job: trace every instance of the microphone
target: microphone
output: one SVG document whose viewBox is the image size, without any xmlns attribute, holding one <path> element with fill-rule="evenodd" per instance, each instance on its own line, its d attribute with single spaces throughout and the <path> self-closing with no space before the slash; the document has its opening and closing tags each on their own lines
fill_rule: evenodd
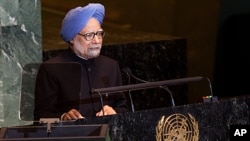
<svg viewBox="0 0 250 141">
<path fill-rule="evenodd" d="M 128 92 L 130 101 L 131 107 L 132 112 L 135 112 L 133 100 L 131 95 L 131 91 L 129 90 Z M 123 68 L 122 71 L 125 72 L 125 73 L 128 77 L 128 84 L 130 84 L 131 79 L 130 75 L 131 76 L 127 71 L 128 70 L 124 70 L 127 68 Z"/>
<path fill-rule="evenodd" d="M 121 70 L 126 74 L 127 74 L 127 75 L 129 78 L 129 84 L 130 82 L 130 76 L 137 80 L 138 81 L 145 83 L 148 83 L 150 81 L 143 80 L 139 78 L 134 75 L 133 74 L 130 69 L 131 68 L 126 67 Z M 172 92 L 171 92 L 167 86 L 160 86 L 158 87 L 168 92 L 170 96 L 173 108 L 175 105 L 175 104 Z M 131 98 L 131 95 L 129 92 L 130 95 L 129 95 Z"/>
<path fill-rule="evenodd" d="M 146 81 L 139 78 L 134 75 L 133 74 L 130 69 L 131 68 L 126 67 L 121 70 L 130 77 L 131 76 L 135 79 L 141 82 L 142 82 L 146 83 L 150 81 Z"/>
</svg>

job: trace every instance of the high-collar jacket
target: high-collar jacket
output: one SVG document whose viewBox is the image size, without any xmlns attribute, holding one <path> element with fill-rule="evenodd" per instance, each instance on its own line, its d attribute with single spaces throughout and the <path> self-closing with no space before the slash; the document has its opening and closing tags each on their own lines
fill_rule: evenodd
<svg viewBox="0 0 250 141">
<path fill-rule="evenodd" d="M 91 88 L 101 88 L 118 86 L 122 85 L 122 81 L 121 74 L 118 63 L 114 60 L 106 56 L 100 55 L 96 58 L 87 60 L 81 58 L 77 56 L 69 49 L 60 53 L 59 55 L 54 58 L 42 63 L 39 69 L 36 80 L 35 91 L 35 99 L 34 120 L 39 120 L 40 118 L 53 117 L 60 117 L 64 113 L 73 108 L 79 110 L 84 117 L 88 117 L 95 116 L 96 112 L 100 111 L 103 105 L 109 105 L 113 107 L 118 113 L 128 111 L 127 108 L 126 98 L 124 94 L 119 93 L 103 95 L 101 99 L 100 95 L 91 93 Z M 101 101 L 102 98 L 103 104 Z"/>
</svg>

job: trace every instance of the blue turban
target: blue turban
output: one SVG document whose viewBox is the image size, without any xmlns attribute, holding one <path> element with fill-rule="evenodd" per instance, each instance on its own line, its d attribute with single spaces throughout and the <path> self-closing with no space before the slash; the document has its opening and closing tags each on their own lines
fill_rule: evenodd
<svg viewBox="0 0 250 141">
<path fill-rule="evenodd" d="M 73 9 L 72 9 L 67 13 L 62 22 L 62 26 L 60 34 L 64 41 L 68 42 L 74 38 L 85 26 L 89 19 L 93 17 L 94 18 L 98 20 L 100 24 L 102 24 L 105 10 L 103 5 L 98 3 L 91 3 L 86 6 L 82 7 L 77 7 Z"/>
</svg>

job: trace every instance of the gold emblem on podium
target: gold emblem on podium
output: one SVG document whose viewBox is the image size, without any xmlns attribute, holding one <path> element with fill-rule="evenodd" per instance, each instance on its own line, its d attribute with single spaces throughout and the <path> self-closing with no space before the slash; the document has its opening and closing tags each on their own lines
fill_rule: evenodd
<svg viewBox="0 0 250 141">
<path fill-rule="evenodd" d="M 198 141 L 199 135 L 198 123 L 192 115 L 188 114 L 188 116 L 186 116 L 182 114 L 173 114 L 167 117 L 163 116 L 162 117 L 158 122 L 158 124 L 156 128 L 156 140 L 159 141 Z"/>
</svg>

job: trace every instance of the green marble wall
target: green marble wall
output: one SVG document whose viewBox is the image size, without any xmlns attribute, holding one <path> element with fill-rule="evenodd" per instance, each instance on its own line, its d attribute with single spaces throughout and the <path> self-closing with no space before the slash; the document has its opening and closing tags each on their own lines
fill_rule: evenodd
<svg viewBox="0 0 250 141">
<path fill-rule="evenodd" d="M 21 117 L 29 117 L 29 120 L 33 118 L 32 108 L 33 110 L 33 89 L 36 71 L 37 71 L 37 66 L 42 60 L 41 33 L 41 5 L 40 0 L 0 0 L 0 127 L 9 126 L 13 126 L 29 124 L 32 122 L 30 121 L 25 121 L 21 120 Z"/>
</svg>

